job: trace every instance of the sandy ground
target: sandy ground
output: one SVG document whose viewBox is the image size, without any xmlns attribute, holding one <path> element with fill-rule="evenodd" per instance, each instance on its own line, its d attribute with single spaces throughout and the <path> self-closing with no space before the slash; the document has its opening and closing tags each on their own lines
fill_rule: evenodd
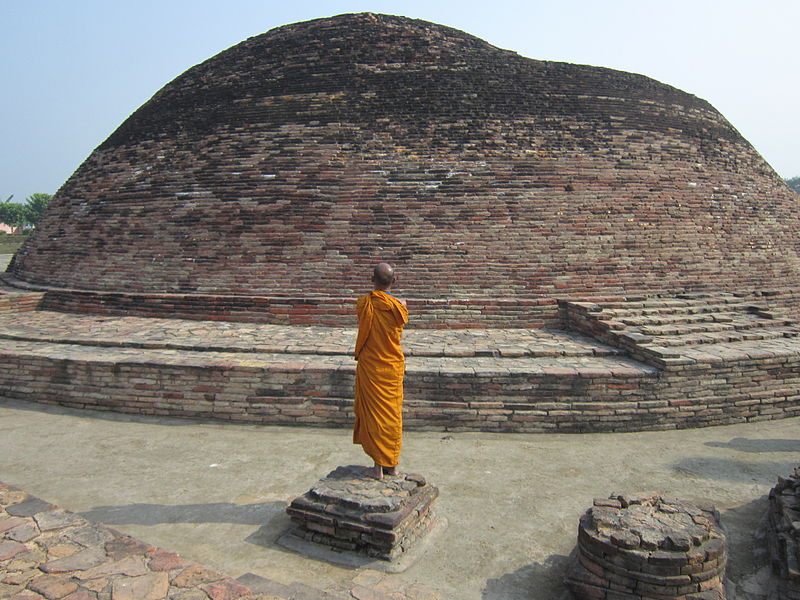
<svg viewBox="0 0 800 600">
<path fill-rule="evenodd" d="M 441 489 L 438 510 L 450 523 L 418 562 L 404 573 L 387 576 L 399 586 L 414 583 L 447 599 L 558 599 L 563 591 L 561 581 L 574 545 L 578 519 L 594 498 L 616 493 L 653 490 L 691 501 L 711 500 L 720 511 L 729 539 L 729 577 L 736 586 L 736 598 L 759 598 L 767 561 L 758 532 L 770 487 L 800 463 L 799 419 L 692 430 L 618 434 L 560 435 L 406 433 L 401 467 L 422 474 Z M 340 464 L 368 464 L 359 447 L 351 445 L 350 431 L 237 425 L 139 417 L 79 411 L 0 399 L 0 479 L 62 506 L 232 576 L 251 572 L 285 583 L 300 581 L 319 589 L 340 590 L 371 573 L 309 559 L 282 548 L 276 541 L 289 525 L 284 509 L 287 503 Z"/>
<path fill-rule="evenodd" d="M 4 272 L 13 255 L 9 254 L 0 254 L 0 272 Z"/>
</svg>

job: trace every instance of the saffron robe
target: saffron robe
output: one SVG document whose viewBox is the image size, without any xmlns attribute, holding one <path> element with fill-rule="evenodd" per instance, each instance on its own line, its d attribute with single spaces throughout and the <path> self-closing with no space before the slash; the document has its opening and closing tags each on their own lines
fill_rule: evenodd
<svg viewBox="0 0 800 600">
<path fill-rule="evenodd" d="M 355 418 L 353 443 L 362 445 L 363 449 L 379 466 L 392 467 L 397 465 L 402 444 L 402 423 L 403 381 L 405 361 L 401 345 L 402 330 L 408 320 L 408 312 L 405 306 L 390 294 L 380 291 L 374 291 L 359 298 L 356 306 L 359 328 L 355 349 L 355 357 L 358 362 L 355 383 Z"/>
</svg>

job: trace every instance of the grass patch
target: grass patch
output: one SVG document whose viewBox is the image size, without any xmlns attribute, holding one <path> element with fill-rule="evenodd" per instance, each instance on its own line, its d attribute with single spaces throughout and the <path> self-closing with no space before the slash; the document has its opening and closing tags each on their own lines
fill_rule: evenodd
<svg viewBox="0 0 800 600">
<path fill-rule="evenodd" d="M 0 254 L 14 254 L 24 242 L 27 236 L 18 234 L 0 234 Z"/>
</svg>

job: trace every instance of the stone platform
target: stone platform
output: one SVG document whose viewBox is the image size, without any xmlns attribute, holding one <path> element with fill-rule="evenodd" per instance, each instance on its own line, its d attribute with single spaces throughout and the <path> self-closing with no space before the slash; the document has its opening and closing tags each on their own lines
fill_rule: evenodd
<svg viewBox="0 0 800 600">
<path fill-rule="evenodd" d="M 331 560 L 348 561 L 347 555 L 358 555 L 387 563 L 375 563 L 379 568 L 392 572 L 402 572 L 418 558 L 424 539 L 433 529 L 442 527 L 446 521 L 435 516 L 432 509 L 439 492 L 437 488 L 426 481 L 424 477 L 415 474 L 387 475 L 380 481 L 369 476 L 369 468 L 351 465 L 339 467 L 322 479 L 305 494 L 294 499 L 286 510 L 296 527 L 281 542 L 294 549 L 302 549 L 295 540 L 303 540 L 344 555 L 329 554 Z"/>
<path fill-rule="evenodd" d="M 655 494 L 614 495 L 607 499 L 596 499 L 591 509 L 580 518 L 576 560 L 567 575 L 564 583 L 578 599 L 646 600 L 652 599 L 697 600 L 724 600 L 723 582 L 726 563 L 725 536 L 719 527 L 719 515 L 713 506 L 695 505 Z"/>
<path fill-rule="evenodd" d="M 604 304 L 562 302 L 565 329 L 423 329 L 409 326 L 404 338 L 406 361 L 404 418 L 406 429 L 446 431 L 525 432 L 602 432 L 676 429 L 800 416 L 800 340 L 797 326 L 762 303 L 722 294 L 713 297 L 630 299 Z M 334 427 L 351 427 L 355 362 L 351 355 L 356 328 L 285 325 L 67 313 L 42 310 L 30 293 L 4 287 L 0 301 L 0 394 L 24 400 L 129 413 L 216 419 L 253 423 Z"/>
</svg>

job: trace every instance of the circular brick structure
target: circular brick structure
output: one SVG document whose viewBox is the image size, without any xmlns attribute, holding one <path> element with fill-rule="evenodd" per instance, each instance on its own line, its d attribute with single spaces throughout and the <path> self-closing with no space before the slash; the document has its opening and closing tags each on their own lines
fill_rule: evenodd
<svg viewBox="0 0 800 600">
<path fill-rule="evenodd" d="M 234 306 L 241 316 L 288 322 L 351 324 L 351 297 L 368 285 L 369 267 L 380 259 L 398 263 L 402 289 L 418 315 L 436 314 L 422 326 L 531 326 L 556 319 L 555 297 L 673 293 L 711 288 L 745 293 L 800 284 L 800 209 L 796 197 L 731 124 L 704 100 L 643 76 L 601 68 L 528 59 L 451 28 L 395 16 L 355 14 L 284 26 L 247 40 L 188 70 L 157 93 L 99 146 L 57 193 L 46 215 L 8 269 L 19 284 L 72 292 L 71 308 L 103 301 L 131 313 L 158 314 L 153 305 L 204 318 Z M 526 319 L 501 318 L 521 309 Z"/>
<path fill-rule="evenodd" d="M 580 519 L 578 538 L 577 559 L 567 574 L 565 584 L 578 599 L 641 599 L 724 600 L 723 580 L 726 562 L 725 537 L 718 525 L 718 515 L 712 506 L 699 506 L 653 494 L 612 496 L 608 499 L 596 499 L 591 509 Z"/>
<path fill-rule="evenodd" d="M 769 492 L 769 506 L 767 516 L 767 540 L 773 572 L 778 576 L 778 597 L 782 600 L 800 600 L 800 466 L 786 478 L 779 478 L 777 485 Z"/>
</svg>

